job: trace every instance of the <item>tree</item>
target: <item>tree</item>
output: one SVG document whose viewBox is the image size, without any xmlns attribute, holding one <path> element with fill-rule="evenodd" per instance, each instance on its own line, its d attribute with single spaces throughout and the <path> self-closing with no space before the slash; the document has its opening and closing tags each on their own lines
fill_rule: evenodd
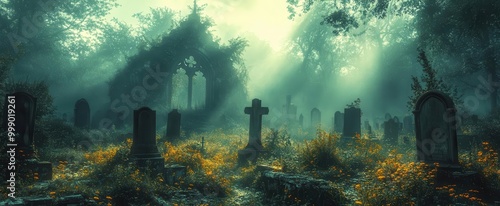
<svg viewBox="0 0 500 206">
<path fill-rule="evenodd" d="M 424 51 L 420 49 L 418 56 L 418 60 L 422 67 L 423 73 L 419 80 L 419 78 L 412 75 L 412 81 L 411 88 L 413 92 L 412 96 L 409 97 L 408 106 L 409 111 L 413 110 L 417 101 L 420 96 L 426 92 L 433 90 L 437 90 L 446 94 L 450 96 L 454 100 L 455 104 L 461 103 L 460 97 L 458 94 L 457 90 L 452 90 L 449 86 L 444 83 L 442 79 L 437 76 L 437 70 L 433 69 Z"/>
<path fill-rule="evenodd" d="M 498 75 L 499 55 L 494 51 L 499 49 L 498 38 L 496 36 L 500 30 L 500 1 L 494 0 L 469 1 L 467 0 L 441 0 L 439 1 L 425 1 L 422 8 L 418 13 L 417 17 L 418 21 L 417 25 L 419 33 L 420 46 L 428 51 L 437 59 L 453 59 L 463 63 L 461 68 L 453 64 L 454 68 L 448 68 L 454 77 L 468 77 L 472 74 L 484 73 L 490 80 L 488 87 L 490 87 L 490 106 L 492 111 L 497 110 L 498 87 L 499 73 Z M 447 62 L 441 61 L 443 68 L 449 65 Z M 443 58 L 444 54 L 448 55 Z"/>
</svg>

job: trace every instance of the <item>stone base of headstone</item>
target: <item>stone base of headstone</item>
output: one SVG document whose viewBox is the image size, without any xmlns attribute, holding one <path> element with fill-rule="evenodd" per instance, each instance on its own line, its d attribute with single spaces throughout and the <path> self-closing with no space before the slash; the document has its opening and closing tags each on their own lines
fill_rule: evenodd
<svg viewBox="0 0 500 206">
<path fill-rule="evenodd" d="M 52 167 L 52 163 L 45 161 L 39 161 L 35 159 L 32 159 L 21 162 L 19 166 L 20 169 L 19 169 L 21 176 L 26 178 L 33 179 L 40 181 L 52 180 L 53 172 Z"/>
<path fill-rule="evenodd" d="M 238 166 L 241 167 L 248 166 L 250 161 L 253 164 L 255 164 L 259 155 L 266 152 L 265 150 L 259 150 L 252 148 L 246 148 L 242 150 L 239 150 L 238 153 L 238 158 L 237 163 L 238 161 Z"/>
<path fill-rule="evenodd" d="M 23 198 L 23 199 L 26 206 L 48 206 L 53 205 L 54 202 L 52 198 L 48 197 L 27 197 Z"/>
<path fill-rule="evenodd" d="M 166 166 L 164 169 L 163 175 L 165 179 L 167 184 L 172 185 L 176 182 L 185 177 L 187 172 L 187 168 L 186 166 L 178 165 L 168 165 L 170 166 Z"/>
<path fill-rule="evenodd" d="M 138 158 L 136 157 L 131 159 L 137 166 L 140 170 L 143 170 L 144 169 L 151 172 L 151 174 L 155 174 L 162 173 L 165 166 L 164 159 L 163 157 L 156 157 L 142 158 Z"/>
<path fill-rule="evenodd" d="M 71 195 L 67 196 L 64 196 L 59 198 L 57 202 L 57 206 L 81 206 L 86 205 L 86 201 L 84 197 L 81 195 Z"/>
</svg>

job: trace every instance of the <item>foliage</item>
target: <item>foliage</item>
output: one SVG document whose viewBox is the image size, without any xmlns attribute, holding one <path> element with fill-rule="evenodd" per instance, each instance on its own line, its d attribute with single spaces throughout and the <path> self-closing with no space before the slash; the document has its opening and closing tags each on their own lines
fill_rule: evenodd
<svg viewBox="0 0 500 206">
<path fill-rule="evenodd" d="M 374 205 L 394 204 L 398 205 L 413 204 L 427 204 L 432 203 L 434 195 L 434 187 L 433 189 L 434 180 L 437 170 L 430 168 L 426 163 L 413 163 L 415 162 L 405 163 L 401 162 L 402 154 L 398 154 L 393 151 L 392 153 L 393 157 L 378 163 L 374 169 L 367 172 L 365 181 L 354 185 L 355 190 L 359 193 L 359 198 L 355 204 Z"/>
<path fill-rule="evenodd" d="M 338 146 L 339 137 L 335 135 L 326 132 L 322 130 L 318 129 L 316 138 L 310 141 L 305 141 L 305 147 L 301 148 L 300 153 L 301 161 L 302 165 L 308 168 L 327 169 L 334 166 L 341 168 L 345 167 L 342 165 L 337 153 L 336 149 Z"/>
<path fill-rule="evenodd" d="M 53 98 L 49 92 L 49 87 L 46 81 L 38 81 L 30 82 L 29 83 L 27 79 L 23 82 L 20 81 L 16 82 L 8 82 L 5 84 L 5 88 L 6 93 L 22 92 L 26 92 L 32 95 L 36 100 L 36 104 L 35 121 L 39 120 L 42 118 L 53 114 L 55 109 L 53 105 Z"/>
<path fill-rule="evenodd" d="M 462 101 L 460 100 L 461 96 L 458 95 L 458 91 L 455 89 L 453 90 L 440 79 L 437 75 L 437 70 L 433 69 L 424 51 L 420 49 L 418 59 L 422 67 L 423 73 L 419 80 L 419 78 L 412 75 L 412 82 L 411 87 L 413 94 L 409 97 L 408 106 L 408 110 L 411 111 L 413 110 L 418 99 L 422 95 L 426 92 L 430 91 L 435 90 L 442 92 L 450 96 L 454 101 L 456 105 L 460 104 Z"/>
<path fill-rule="evenodd" d="M 346 105 L 347 108 L 359 108 L 360 106 L 360 102 L 361 102 L 360 98 L 357 98 L 353 103 L 349 104 Z"/>
</svg>

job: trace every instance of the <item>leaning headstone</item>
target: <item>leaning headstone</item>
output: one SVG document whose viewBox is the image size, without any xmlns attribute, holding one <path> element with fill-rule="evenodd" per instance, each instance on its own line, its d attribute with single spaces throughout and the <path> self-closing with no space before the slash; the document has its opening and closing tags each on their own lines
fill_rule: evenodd
<svg viewBox="0 0 500 206">
<path fill-rule="evenodd" d="M 356 136 L 357 135 L 361 135 L 361 110 L 360 108 L 352 107 L 348 107 L 350 108 L 345 108 L 344 113 L 344 121 L 343 134 L 342 136 L 346 138 L 351 138 Z"/>
<path fill-rule="evenodd" d="M 384 123 L 384 139 L 387 143 L 396 145 L 398 143 L 399 129 L 398 130 L 399 125 L 396 121 L 396 118 L 391 118 L 393 119 L 390 119 Z"/>
<path fill-rule="evenodd" d="M 134 110 L 133 135 L 133 142 L 131 148 L 130 155 L 132 160 L 141 168 L 146 168 L 150 169 L 156 173 L 163 171 L 164 165 L 164 160 L 158 150 L 156 142 L 156 112 L 147 107 L 143 107 L 137 110 Z"/>
<path fill-rule="evenodd" d="M 321 123 L 321 113 L 319 109 L 315 108 L 314 107 L 311 111 L 311 128 L 315 128 L 319 126 Z"/>
<path fill-rule="evenodd" d="M 177 109 L 173 109 L 168 115 L 167 129 L 166 134 L 167 139 L 172 140 L 178 139 L 180 137 L 181 129 L 181 115 L 178 111 Z"/>
<path fill-rule="evenodd" d="M 82 98 L 75 103 L 74 112 L 74 126 L 83 129 L 89 129 L 90 127 L 90 108 L 88 102 L 83 98 Z"/>
<path fill-rule="evenodd" d="M 405 118 L 404 116 L 403 123 L 403 131 L 408 134 L 413 134 L 414 130 L 414 126 L 412 117 L 410 116 L 406 116 Z"/>
<path fill-rule="evenodd" d="M 457 136 L 456 125 L 456 111 L 455 106 L 451 98 L 443 93 L 438 91 L 429 91 L 420 96 L 417 101 L 413 112 L 415 117 L 416 147 L 417 145 L 417 160 L 432 163 L 437 162 L 442 165 L 457 166 L 459 162 L 458 159 Z"/>
<path fill-rule="evenodd" d="M 269 107 L 261 107 L 261 100 L 257 99 L 252 99 L 252 107 L 245 107 L 244 112 L 245 114 L 249 114 L 250 116 L 249 137 L 249 141 L 245 149 L 238 151 L 238 165 L 242 166 L 247 164 L 249 160 L 250 161 L 255 162 L 257 159 L 258 153 L 263 151 L 262 140 L 261 142 L 262 120 L 262 115 L 267 115 L 269 112 Z"/>
<path fill-rule="evenodd" d="M 342 113 L 338 111 L 336 111 L 334 115 L 334 131 L 339 132 L 337 133 L 341 133 L 343 132 L 344 122 L 344 113 Z"/>
</svg>

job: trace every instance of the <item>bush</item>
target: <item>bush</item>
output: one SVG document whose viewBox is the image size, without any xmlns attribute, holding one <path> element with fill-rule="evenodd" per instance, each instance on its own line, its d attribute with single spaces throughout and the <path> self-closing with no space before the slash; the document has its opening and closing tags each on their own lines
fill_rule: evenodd
<svg viewBox="0 0 500 206">
<path fill-rule="evenodd" d="M 322 169 L 328 169 L 334 166 L 341 168 L 343 168 L 342 164 L 338 157 L 337 151 L 338 141 L 338 136 L 328 133 L 318 128 L 316 138 L 310 141 L 305 141 L 305 146 L 300 150 L 300 154 L 302 165 L 307 168 Z"/>
</svg>

